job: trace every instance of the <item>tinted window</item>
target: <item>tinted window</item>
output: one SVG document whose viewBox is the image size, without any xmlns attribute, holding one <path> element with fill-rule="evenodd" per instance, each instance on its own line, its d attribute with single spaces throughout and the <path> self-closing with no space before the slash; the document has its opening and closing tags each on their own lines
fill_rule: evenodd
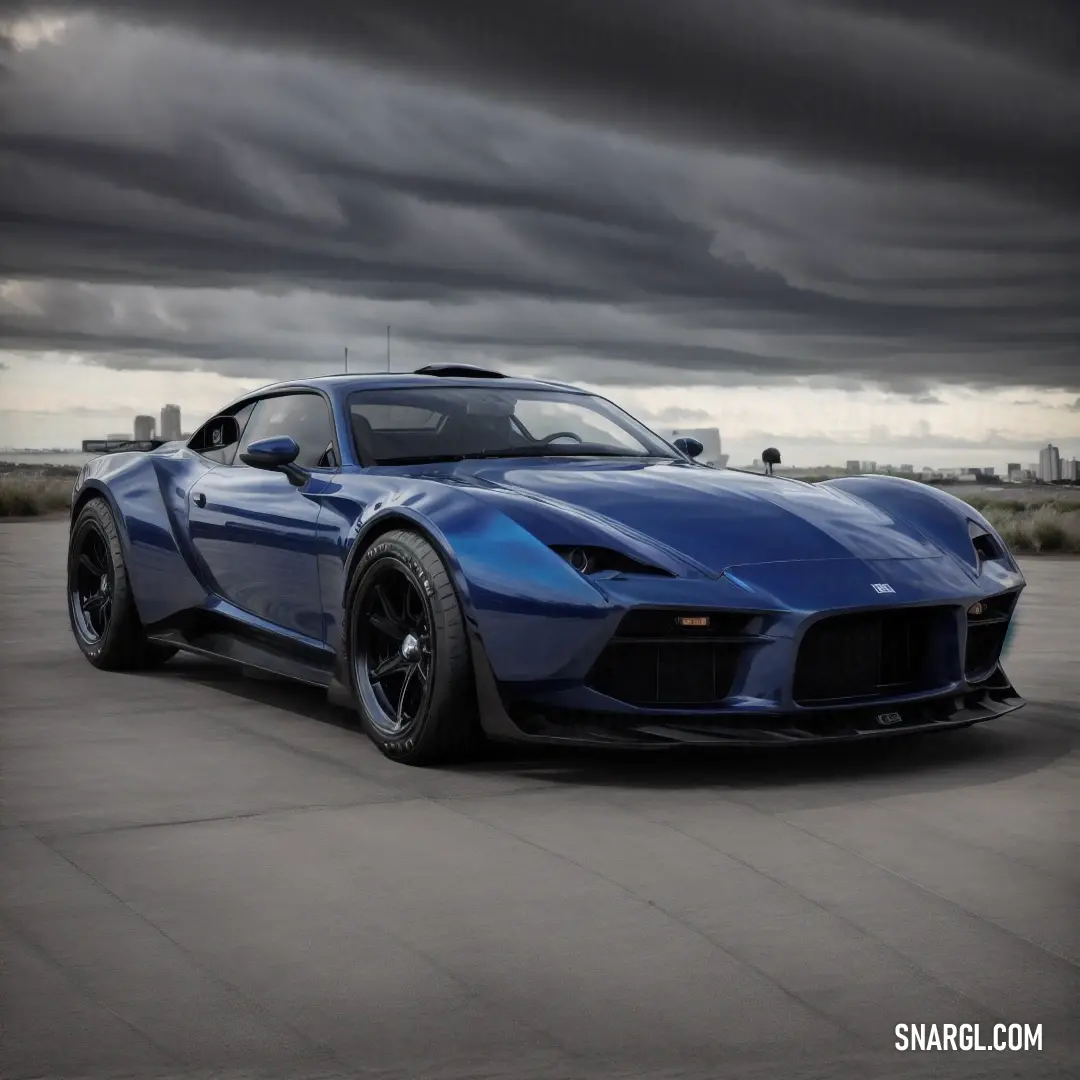
<svg viewBox="0 0 1080 1080">
<path fill-rule="evenodd" d="M 325 400 L 318 394 L 306 393 L 272 396 L 260 400 L 240 440 L 241 453 L 253 442 L 273 436 L 286 435 L 294 439 L 301 449 L 295 463 L 308 468 L 317 467 L 325 462 L 325 456 L 334 439 L 331 416 Z"/>
<path fill-rule="evenodd" d="M 516 389 L 486 385 L 478 387 L 440 386 L 357 391 L 349 399 L 350 420 L 355 446 L 361 460 L 387 464 L 442 458 L 477 456 L 646 456 L 675 457 L 673 450 L 627 414 L 600 397 L 557 389 Z"/>
</svg>

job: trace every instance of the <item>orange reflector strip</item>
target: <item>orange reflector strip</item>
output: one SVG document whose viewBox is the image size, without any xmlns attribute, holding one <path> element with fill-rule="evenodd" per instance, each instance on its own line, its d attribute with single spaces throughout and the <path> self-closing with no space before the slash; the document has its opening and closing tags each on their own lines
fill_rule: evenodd
<svg viewBox="0 0 1080 1080">
<path fill-rule="evenodd" d="M 710 621 L 708 616 L 679 616 L 676 620 L 679 625 L 685 627 L 708 627 Z"/>
</svg>

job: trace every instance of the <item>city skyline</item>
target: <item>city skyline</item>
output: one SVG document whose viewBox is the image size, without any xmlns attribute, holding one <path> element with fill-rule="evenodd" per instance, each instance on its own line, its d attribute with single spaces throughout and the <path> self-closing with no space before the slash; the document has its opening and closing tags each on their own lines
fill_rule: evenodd
<svg viewBox="0 0 1080 1080">
<path fill-rule="evenodd" d="M 1079 111 L 1055 4 L 1034 2 L 1020 25 L 990 4 L 934 16 L 921 6 L 899 14 L 828 2 L 664 6 L 617 15 L 597 0 L 508 20 L 499 5 L 473 5 L 492 35 L 474 35 L 437 5 L 316 7 L 298 20 L 285 5 L 259 5 L 241 37 L 205 5 L 166 0 L 129 19 L 124 3 L 28 2 L 0 23 L 6 46 L 0 205 L 6 214 L 0 258 L 0 427 L 12 445 L 56 445 L 127 428 L 145 401 L 176 401 L 193 423 L 245 389 L 280 379 L 338 370 L 346 347 L 356 369 L 384 368 L 391 324 L 394 370 L 453 360 L 573 380 L 604 393 L 658 430 L 718 424 L 733 461 L 754 459 L 766 444 L 807 465 L 855 458 L 952 466 L 1027 459 L 1049 440 L 1068 458 L 1080 453 L 1080 353 L 1072 283 L 1080 272 L 1080 198 L 1075 183 Z M 663 33 L 672 62 L 642 64 Z M 571 45 L 584 32 L 596 48 L 586 65 Z"/>
<path fill-rule="evenodd" d="M 780 472 L 811 471 L 816 468 L 853 474 L 885 473 L 927 479 L 970 480 L 1000 479 L 1016 483 L 1037 480 L 1045 483 L 1080 482 L 1080 458 L 1063 456 L 1058 446 L 1049 444 L 1039 448 L 1037 463 L 1010 462 L 1003 467 L 968 464 L 964 466 L 881 462 L 865 459 L 847 459 L 843 467 L 832 461 L 803 462 L 795 461 L 778 467 Z M 183 431 L 181 407 L 168 402 L 161 407 L 159 419 L 149 413 L 137 413 L 132 420 L 132 430 L 128 432 L 107 432 L 82 440 L 82 451 L 86 452 L 88 445 L 103 441 L 118 443 L 130 439 L 141 442 L 154 440 L 173 441 L 190 438 L 192 433 Z M 668 429 L 658 432 L 669 441 L 686 436 L 697 438 L 704 445 L 700 460 L 715 467 L 756 468 L 762 465 L 759 458 L 739 464 L 731 462 L 731 455 L 724 451 L 723 433 L 717 425 L 705 427 Z M 36 452 L 41 447 L 0 447 L 0 453 Z M 57 445 L 44 448 L 55 452 L 79 453 L 75 447 Z"/>
</svg>

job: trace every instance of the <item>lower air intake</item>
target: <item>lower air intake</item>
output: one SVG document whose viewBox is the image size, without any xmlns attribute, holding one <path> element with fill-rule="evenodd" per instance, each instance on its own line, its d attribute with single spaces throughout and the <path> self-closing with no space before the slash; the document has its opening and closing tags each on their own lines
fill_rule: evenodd
<svg viewBox="0 0 1080 1080">
<path fill-rule="evenodd" d="M 1005 594 L 990 598 L 982 603 L 982 611 L 977 615 L 969 612 L 967 623 L 967 640 L 965 652 L 965 677 L 969 683 L 983 682 L 991 676 L 996 670 L 1005 641 L 1017 598 L 1015 594 Z"/>
<path fill-rule="evenodd" d="M 665 609 L 637 609 L 626 614 L 616 634 L 592 668 L 586 684 L 609 697 L 637 707 L 699 707 L 717 704 L 730 694 L 742 653 L 756 638 L 753 616 L 728 612 L 692 612 L 688 616 L 693 624 L 705 619 L 701 625 L 682 625 L 688 613 Z"/>
<path fill-rule="evenodd" d="M 953 617 L 947 608 L 891 609 L 893 610 L 828 617 L 812 625 L 803 638 L 797 658 L 793 696 L 798 705 L 822 705 L 916 693 L 933 688 L 935 680 L 930 664 L 932 643 L 944 619 Z"/>
</svg>

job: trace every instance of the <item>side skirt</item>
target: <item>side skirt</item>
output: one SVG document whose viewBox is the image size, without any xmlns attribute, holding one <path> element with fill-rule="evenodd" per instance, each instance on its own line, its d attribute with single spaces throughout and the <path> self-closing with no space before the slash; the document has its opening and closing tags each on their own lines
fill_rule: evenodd
<svg viewBox="0 0 1080 1080">
<path fill-rule="evenodd" d="M 175 625 L 158 625 L 146 628 L 149 639 L 158 643 L 175 647 L 183 651 L 322 688 L 329 688 L 333 680 L 335 656 L 331 650 L 307 645 L 289 637 L 253 628 L 225 617 L 197 613 Z"/>
</svg>

